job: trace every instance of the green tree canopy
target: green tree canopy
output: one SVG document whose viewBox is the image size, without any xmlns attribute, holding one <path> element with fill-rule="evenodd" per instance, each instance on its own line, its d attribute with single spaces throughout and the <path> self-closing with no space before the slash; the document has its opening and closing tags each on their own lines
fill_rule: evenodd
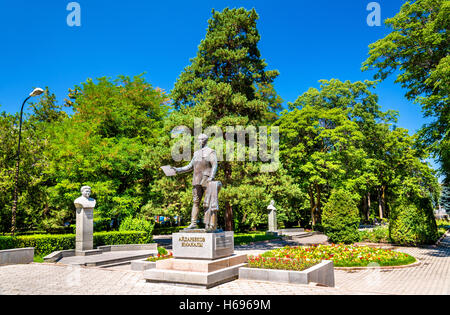
<svg viewBox="0 0 450 315">
<path fill-rule="evenodd" d="M 407 130 L 393 127 L 397 114 L 391 111 L 381 112 L 377 103 L 378 97 L 372 90 L 375 82 L 343 82 L 334 79 L 329 81 L 322 80 L 320 89 L 310 89 L 299 97 L 294 104 L 290 104 L 291 110 L 284 112 L 275 124 L 280 127 L 280 151 L 282 163 L 307 195 L 310 205 L 312 225 L 320 223 L 322 206 L 328 198 L 331 189 L 343 189 L 353 194 L 354 200 L 359 200 L 367 220 L 370 215 L 371 201 L 375 196 L 379 207 L 378 216 L 382 219 L 387 216 L 387 202 L 393 202 L 402 195 L 413 196 L 435 196 L 438 190 L 435 174 L 428 164 L 423 161 L 427 155 L 414 148 L 414 137 L 410 137 Z"/>
<path fill-rule="evenodd" d="M 450 39 L 448 31 L 450 27 L 450 2 L 446 0 L 418 0 L 406 2 L 397 15 L 385 21 L 386 25 L 392 29 L 391 33 L 369 46 L 369 57 L 363 64 L 363 70 L 376 69 L 375 78 L 384 80 L 391 75 L 396 74 L 395 82 L 399 83 L 407 90 L 406 97 L 422 105 L 425 117 L 430 117 L 434 119 L 431 123 L 425 125 L 420 132 L 420 141 L 423 145 L 431 147 L 434 152 L 439 158 L 442 164 L 443 171 L 446 176 L 450 176 L 450 158 L 449 154 L 450 144 L 450 101 L 449 97 L 450 81 Z"/>
<path fill-rule="evenodd" d="M 155 146 L 161 131 L 162 121 L 167 113 L 166 98 L 161 90 L 155 89 L 140 76 L 132 78 L 121 76 L 117 79 L 100 78 L 96 82 L 90 79 L 71 90 L 65 105 L 72 109 L 73 115 L 53 125 L 49 131 L 50 137 L 47 153 L 49 164 L 45 171 L 49 182 L 48 192 L 50 200 L 49 204 L 55 216 L 49 216 L 49 220 L 65 218 L 66 220 L 72 217 L 73 199 L 78 196 L 80 187 L 84 185 L 91 185 L 93 192 L 93 197 L 98 199 L 98 215 L 105 217 L 122 218 L 138 213 L 148 198 L 148 184 L 153 178 L 152 170 L 141 168 L 139 162 L 145 148 Z"/>
</svg>

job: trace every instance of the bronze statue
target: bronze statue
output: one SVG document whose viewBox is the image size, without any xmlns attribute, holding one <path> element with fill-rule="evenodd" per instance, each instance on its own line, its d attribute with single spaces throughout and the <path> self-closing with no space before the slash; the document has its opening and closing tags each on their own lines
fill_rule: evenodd
<svg viewBox="0 0 450 315">
<path fill-rule="evenodd" d="M 207 146 L 208 136 L 204 134 L 198 135 L 198 141 L 201 149 L 195 152 L 191 162 L 186 166 L 179 168 L 170 167 L 176 172 L 176 174 L 189 172 L 193 170 L 193 179 L 192 183 L 193 187 L 193 206 L 191 214 L 191 223 L 187 229 L 194 229 L 198 228 L 197 221 L 200 208 L 200 204 L 203 196 L 205 196 L 203 206 L 205 212 L 204 223 L 207 231 L 213 231 L 217 229 L 217 214 L 219 207 L 218 198 L 218 194 L 222 185 L 220 181 L 213 181 L 215 177 L 218 164 L 216 152 Z"/>
</svg>

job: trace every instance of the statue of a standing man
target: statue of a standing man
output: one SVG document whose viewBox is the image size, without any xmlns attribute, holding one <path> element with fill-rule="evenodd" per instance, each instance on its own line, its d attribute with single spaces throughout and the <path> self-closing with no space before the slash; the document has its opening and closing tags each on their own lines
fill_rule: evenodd
<svg viewBox="0 0 450 315">
<path fill-rule="evenodd" d="M 192 183 L 193 187 L 193 206 L 191 216 L 191 223 L 187 229 L 194 229 L 198 227 L 197 222 L 201 201 L 204 194 L 208 192 L 208 197 L 207 199 L 208 205 L 204 205 L 205 210 L 208 209 L 209 213 L 213 212 L 215 215 L 208 215 L 208 222 L 205 222 L 207 230 L 212 230 L 216 229 L 217 225 L 215 213 L 218 211 L 218 202 L 217 197 L 221 184 L 217 185 L 212 185 L 217 171 L 218 162 L 216 152 L 207 146 L 208 136 L 204 134 L 198 135 L 198 142 L 201 148 L 201 149 L 195 152 L 191 161 L 187 166 L 179 168 L 173 168 L 176 173 L 184 173 L 193 170 L 193 179 Z M 217 187 L 214 193 L 211 190 L 207 192 L 207 187 Z M 214 209 L 210 209 L 213 204 Z"/>
</svg>

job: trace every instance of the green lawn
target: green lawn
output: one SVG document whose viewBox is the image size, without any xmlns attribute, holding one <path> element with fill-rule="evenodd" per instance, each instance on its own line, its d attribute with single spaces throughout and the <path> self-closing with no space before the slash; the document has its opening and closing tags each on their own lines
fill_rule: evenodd
<svg viewBox="0 0 450 315">
<path fill-rule="evenodd" d="M 237 245 L 241 245 L 250 243 L 254 242 L 270 240 L 276 239 L 280 239 L 280 237 L 278 236 L 271 235 L 264 232 L 250 232 L 248 233 L 235 233 L 234 238 L 234 244 Z"/>
</svg>

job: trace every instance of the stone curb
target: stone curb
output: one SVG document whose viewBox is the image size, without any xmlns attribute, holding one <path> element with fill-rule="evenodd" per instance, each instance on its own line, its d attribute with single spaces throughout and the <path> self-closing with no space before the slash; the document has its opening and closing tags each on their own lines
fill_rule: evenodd
<svg viewBox="0 0 450 315">
<path fill-rule="evenodd" d="M 271 269 L 264 269 L 245 267 L 239 268 L 239 279 L 244 280 L 262 281 L 287 283 L 292 284 L 308 284 L 313 282 L 324 286 L 333 287 L 335 286 L 335 281 L 333 263 L 334 262 L 325 260 L 309 268 L 302 271 Z"/>
<path fill-rule="evenodd" d="M 398 246 L 394 244 L 386 243 L 377 243 L 363 242 L 359 242 L 354 244 L 354 245 L 360 246 L 377 247 L 385 249 L 394 249 L 397 247 L 405 247 L 403 246 Z"/>
<path fill-rule="evenodd" d="M 27 264 L 33 262 L 34 254 L 34 247 L 28 247 L 26 248 L 19 248 L 0 250 L 0 265 L 25 264 Z"/>
<path fill-rule="evenodd" d="M 422 264 L 418 259 L 414 257 L 416 260 L 416 262 L 407 265 L 391 266 L 381 266 L 361 267 L 334 267 L 335 270 L 350 271 L 370 270 L 388 270 L 403 269 L 412 267 L 416 267 Z"/>
<path fill-rule="evenodd" d="M 131 270 L 136 271 L 144 271 L 150 269 L 156 268 L 156 262 L 148 261 L 147 262 L 147 258 L 143 259 L 131 261 Z"/>
</svg>

